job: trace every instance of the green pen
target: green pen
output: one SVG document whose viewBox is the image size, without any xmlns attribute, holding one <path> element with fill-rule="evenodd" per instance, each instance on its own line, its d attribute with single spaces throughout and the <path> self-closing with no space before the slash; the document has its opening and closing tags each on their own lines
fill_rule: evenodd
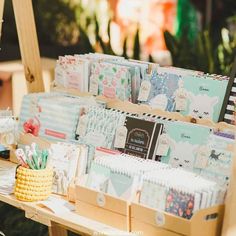
<svg viewBox="0 0 236 236">
<path fill-rule="evenodd" d="M 38 155 L 33 154 L 32 158 L 35 168 L 35 169 L 39 169 L 38 162 Z"/>
<path fill-rule="evenodd" d="M 41 156 L 42 161 L 41 168 L 41 169 L 45 169 L 46 168 L 46 164 L 47 160 L 48 152 L 47 150 L 43 150 Z"/>
<path fill-rule="evenodd" d="M 31 169 L 35 169 L 31 161 L 30 161 L 27 157 L 26 162 L 29 166 Z"/>
</svg>

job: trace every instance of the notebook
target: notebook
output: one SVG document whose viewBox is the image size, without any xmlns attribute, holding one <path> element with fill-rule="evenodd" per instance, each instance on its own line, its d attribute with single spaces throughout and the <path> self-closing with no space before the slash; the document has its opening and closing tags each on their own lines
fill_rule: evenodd
<svg viewBox="0 0 236 236">
<path fill-rule="evenodd" d="M 127 128 L 127 133 L 125 145 L 124 149 L 122 150 L 121 151 L 127 154 L 132 155 L 146 159 L 152 159 L 155 154 L 156 147 L 158 136 L 161 134 L 163 125 L 159 123 L 150 121 L 148 121 L 136 118 L 127 116 L 126 119 L 124 126 Z"/>
</svg>

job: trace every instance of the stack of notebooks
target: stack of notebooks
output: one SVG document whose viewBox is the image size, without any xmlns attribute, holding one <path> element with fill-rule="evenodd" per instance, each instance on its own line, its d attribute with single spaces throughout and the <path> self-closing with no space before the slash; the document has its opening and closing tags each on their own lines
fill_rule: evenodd
<svg viewBox="0 0 236 236">
<path fill-rule="evenodd" d="M 183 218 L 190 219 L 194 213 L 198 210 L 206 208 L 223 203 L 226 190 L 221 188 L 216 182 L 206 179 L 200 176 L 182 169 L 174 168 L 162 163 L 149 160 L 142 159 L 124 154 L 103 155 L 99 154 L 92 163 L 85 185 L 86 187 L 115 197 L 124 199 L 131 202 L 139 196 L 138 202 L 143 205 L 155 209 L 167 212 Z"/>
<path fill-rule="evenodd" d="M 100 155 L 96 157 L 91 166 L 86 183 L 86 187 L 93 189 L 97 191 L 101 191 L 110 195 L 127 200 L 132 200 L 130 199 L 134 197 L 140 186 L 141 175 L 148 171 L 169 168 L 167 165 L 160 163 L 147 160 L 124 154 L 117 154 L 113 155 Z"/>
<path fill-rule="evenodd" d="M 216 122 L 218 121 L 226 92 L 227 86 L 230 78 L 223 76 L 205 74 L 201 72 L 182 69 L 173 67 L 169 68 L 157 67 L 149 74 L 145 78 L 142 82 L 146 86 L 150 87 L 148 95 L 138 100 L 142 103 L 148 104 L 153 108 L 157 108 L 162 110 L 179 112 L 184 115 L 189 115 L 195 118 L 200 118 L 210 119 Z"/>
<path fill-rule="evenodd" d="M 91 53 L 89 54 L 59 57 L 55 70 L 55 84 L 56 86 L 68 89 L 75 89 L 81 92 L 89 92 L 95 95 L 102 95 L 108 98 L 117 99 L 117 98 L 123 101 L 131 101 L 136 103 L 142 78 L 145 76 L 145 72 L 152 63 L 130 60 L 120 57 L 95 53 L 96 54 Z"/>
<path fill-rule="evenodd" d="M 156 160 L 169 164 L 173 167 L 182 168 L 200 175 L 207 178 L 215 181 L 224 188 L 228 185 L 234 156 L 234 152 L 233 148 L 235 140 L 235 133 L 230 131 L 224 132 L 215 130 L 210 127 L 184 122 L 162 118 L 154 116 L 144 115 L 143 118 L 160 123 L 164 125 L 163 132 L 157 141 L 158 145 L 156 155 Z"/>
<path fill-rule="evenodd" d="M 101 106 L 91 97 L 77 97 L 69 95 L 58 93 L 37 93 L 24 96 L 21 109 L 19 120 L 19 131 L 25 133 L 30 133 L 36 136 L 42 137 L 52 141 L 71 141 L 76 140 L 76 132 L 79 119 L 84 110 L 91 106 Z"/>
<path fill-rule="evenodd" d="M 129 60 L 119 57 L 93 53 L 89 54 L 60 57 L 57 63 L 55 81 L 56 86 L 62 87 L 68 89 L 72 88 L 84 92 L 89 92 L 95 95 L 102 95 L 108 98 L 117 99 L 124 101 L 131 101 L 135 103 L 149 104 L 152 108 L 157 108 L 162 110 L 179 112 L 184 115 L 189 115 L 195 118 L 205 118 L 210 119 L 216 122 L 218 121 L 229 81 L 229 77 L 205 74 L 203 72 L 195 71 L 172 67 L 161 67 L 155 64 L 141 61 Z"/>
<path fill-rule="evenodd" d="M 198 210 L 210 207 L 219 204 L 223 204 L 223 198 L 225 191 L 220 189 L 218 185 L 213 181 L 206 180 L 206 179 L 192 173 L 179 169 L 167 168 L 156 171 L 149 172 L 143 175 L 141 191 L 139 200 L 140 204 L 147 206 L 151 208 L 160 210 L 161 211 L 165 211 L 171 214 L 188 219 L 191 219 L 192 215 Z"/>
</svg>

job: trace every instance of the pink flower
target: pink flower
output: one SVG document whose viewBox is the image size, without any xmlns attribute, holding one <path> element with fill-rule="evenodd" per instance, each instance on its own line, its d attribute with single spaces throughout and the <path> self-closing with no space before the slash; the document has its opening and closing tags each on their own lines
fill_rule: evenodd
<svg viewBox="0 0 236 236">
<path fill-rule="evenodd" d="M 23 126 L 24 130 L 26 133 L 30 133 L 34 135 L 34 136 L 38 136 L 39 131 L 39 127 L 41 127 L 37 124 L 35 124 L 33 119 L 30 119 L 24 123 Z"/>
</svg>

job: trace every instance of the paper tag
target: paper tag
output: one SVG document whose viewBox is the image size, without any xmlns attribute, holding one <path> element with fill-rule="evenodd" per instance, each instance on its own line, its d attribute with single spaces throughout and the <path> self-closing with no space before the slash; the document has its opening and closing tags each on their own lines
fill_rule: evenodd
<svg viewBox="0 0 236 236">
<path fill-rule="evenodd" d="M 104 194 L 100 192 L 100 193 L 97 194 L 97 198 L 96 199 L 98 206 L 103 207 L 105 206 L 106 200 Z"/>
<path fill-rule="evenodd" d="M 160 135 L 158 144 L 156 152 L 156 155 L 161 156 L 167 156 L 168 154 L 169 148 L 170 148 L 168 136 L 165 134 L 161 134 L 163 135 Z"/>
<path fill-rule="evenodd" d="M 155 215 L 155 221 L 156 223 L 159 227 L 164 225 L 165 223 L 165 216 L 162 212 L 158 212 L 158 210 Z"/>
<path fill-rule="evenodd" d="M 203 169 L 207 167 L 210 154 L 210 149 L 206 146 L 201 146 L 198 151 L 197 153 L 195 162 L 194 167 L 197 168 Z"/>
<path fill-rule="evenodd" d="M 7 145 L 10 145 L 14 144 L 14 139 L 15 141 L 14 134 L 12 133 L 7 133 L 5 136 L 5 140 Z"/>
<path fill-rule="evenodd" d="M 114 147 L 119 148 L 124 148 L 125 146 L 127 134 L 128 131 L 126 127 L 125 126 L 121 126 L 117 128 L 115 138 Z"/>
<path fill-rule="evenodd" d="M 187 108 L 187 93 L 185 89 L 181 88 L 177 90 L 176 93 L 175 101 L 176 103 L 176 110 L 183 111 L 185 111 Z"/>
<path fill-rule="evenodd" d="M 90 83 L 89 92 L 93 94 L 93 95 L 97 95 L 98 93 L 98 81 L 96 77 L 92 76 L 90 78 Z"/>
<path fill-rule="evenodd" d="M 14 135 L 11 133 L 7 133 L 0 135 L 0 143 L 4 145 L 10 145 L 14 144 L 14 139 L 15 141 Z"/>
<path fill-rule="evenodd" d="M 150 81 L 146 80 L 144 80 L 141 84 L 140 90 L 139 92 L 138 101 L 147 101 L 148 98 L 151 90 L 151 85 Z"/>
<path fill-rule="evenodd" d="M 77 135 L 85 136 L 87 128 L 87 125 L 88 121 L 87 116 L 83 115 L 85 116 L 82 116 L 80 117 L 76 132 Z"/>
<path fill-rule="evenodd" d="M 176 99 L 176 110 L 183 111 L 185 111 L 187 108 L 187 99 L 185 98 L 180 98 Z"/>
</svg>

